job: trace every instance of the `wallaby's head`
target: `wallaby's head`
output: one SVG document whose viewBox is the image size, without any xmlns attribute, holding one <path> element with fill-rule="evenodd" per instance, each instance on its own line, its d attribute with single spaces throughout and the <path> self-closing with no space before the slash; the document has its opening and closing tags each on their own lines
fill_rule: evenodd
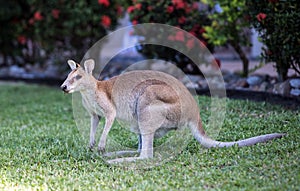
<svg viewBox="0 0 300 191">
<path fill-rule="evenodd" d="M 95 63 L 94 65 L 94 60 L 90 59 L 84 62 L 84 68 L 72 60 L 68 60 L 68 64 L 72 70 L 68 75 L 67 78 L 61 86 L 61 89 L 66 93 L 72 93 L 76 91 L 81 91 L 87 88 L 91 83 L 91 78 L 93 78 L 92 73 Z"/>
</svg>

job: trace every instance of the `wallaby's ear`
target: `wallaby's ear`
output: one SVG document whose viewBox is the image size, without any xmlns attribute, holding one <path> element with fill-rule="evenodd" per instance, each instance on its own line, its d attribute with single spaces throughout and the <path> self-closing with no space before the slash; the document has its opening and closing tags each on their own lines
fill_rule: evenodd
<svg viewBox="0 0 300 191">
<path fill-rule="evenodd" d="M 78 66 L 78 65 L 75 61 L 71 60 L 68 60 L 67 62 L 71 69 L 71 70 L 75 70 Z"/>
<path fill-rule="evenodd" d="M 85 70 L 88 74 L 92 74 L 92 72 L 94 68 L 95 64 L 93 59 L 89 59 L 85 61 L 84 64 Z"/>
</svg>

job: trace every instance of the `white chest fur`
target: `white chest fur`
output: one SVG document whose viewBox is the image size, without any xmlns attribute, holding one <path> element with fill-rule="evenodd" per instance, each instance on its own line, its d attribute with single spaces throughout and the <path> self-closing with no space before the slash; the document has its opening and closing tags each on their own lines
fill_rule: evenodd
<svg viewBox="0 0 300 191">
<path fill-rule="evenodd" d="M 83 105 L 88 112 L 92 114 L 96 114 L 100 116 L 104 116 L 105 114 L 103 106 L 101 106 L 101 103 L 99 103 L 95 94 L 81 93 Z"/>
</svg>

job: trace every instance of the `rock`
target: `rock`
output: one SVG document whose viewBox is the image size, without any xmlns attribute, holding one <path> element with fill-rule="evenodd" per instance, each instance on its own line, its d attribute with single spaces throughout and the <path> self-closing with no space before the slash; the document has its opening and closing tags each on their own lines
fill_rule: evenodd
<svg viewBox="0 0 300 191">
<path fill-rule="evenodd" d="M 198 89 L 199 88 L 199 84 L 191 82 L 188 83 L 184 85 L 187 86 L 185 87 L 192 89 Z"/>
<path fill-rule="evenodd" d="M 223 77 L 225 82 L 230 83 L 231 83 L 238 80 L 240 77 L 240 76 L 234 73 L 226 72 L 224 72 Z"/>
<path fill-rule="evenodd" d="M 263 81 L 259 87 L 258 91 L 263 91 L 264 92 L 265 90 L 266 92 L 269 86 L 269 83 L 265 81 L 264 83 Z"/>
<path fill-rule="evenodd" d="M 236 82 L 235 86 L 241 88 L 248 88 L 249 86 L 249 85 L 246 79 L 240 79 Z"/>
<path fill-rule="evenodd" d="M 4 76 L 8 75 L 9 71 L 9 68 L 5 67 L 7 68 L 0 68 L 0 76 Z"/>
<path fill-rule="evenodd" d="M 288 81 L 283 81 L 285 82 L 275 84 L 273 89 L 273 93 L 278 94 L 285 96 L 286 96 L 290 95 L 290 91 L 291 89 L 289 81 L 287 80 Z"/>
<path fill-rule="evenodd" d="M 291 79 L 289 82 L 291 87 L 298 89 L 300 89 L 300 79 L 296 78 L 297 79 Z"/>
<path fill-rule="evenodd" d="M 255 86 L 261 84 L 264 80 L 264 78 L 260 76 L 251 76 L 249 77 L 248 77 L 246 81 L 247 81 L 247 83 L 251 86 Z"/>
<path fill-rule="evenodd" d="M 14 65 L 10 67 L 8 73 L 10 76 L 15 76 L 19 77 L 23 75 L 25 73 L 25 69 L 17 66 L 15 65 Z"/>
<path fill-rule="evenodd" d="M 300 94 L 300 89 L 291 89 L 290 94 L 294 96 L 299 96 Z"/>
<path fill-rule="evenodd" d="M 45 70 L 43 73 L 44 73 L 44 76 L 53 77 L 61 77 L 56 75 L 59 73 L 59 69 L 57 65 L 49 65 Z"/>
<path fill-rule="evenodd" d="M 204 79 L 199 81 L 198 80 L 199 87 L 204 89 L 208 88 L 208 85 L 206 79 Z"/>
<path fill-rule="evenodd" d="M 192 82 L 197 83 L 202 80 L 204 80 L 204 78 L 202 76 L 198 75 L 186 75 L 187 78 L 188 76 L 188 80 L 190 80 Z"/>
<path fill-rule="evenodd" d="M 209 89 L 223 89 L 225 88 L 225 84 L 222 77 L 216 76 L 212 77 L 206 78 L 206 82 L 208 86 Z M 200 84 L 201 86 L 201 83 Z"/>
<path fill-rule="evenodd" d="M 183 77 L 179 78 L 181 82 L 187 86 L 189 86 L 189 88 L 207 88 L 207 83 L 206 79 L 201 76 L 197 75 L 186 75 Z"/>
</svg>

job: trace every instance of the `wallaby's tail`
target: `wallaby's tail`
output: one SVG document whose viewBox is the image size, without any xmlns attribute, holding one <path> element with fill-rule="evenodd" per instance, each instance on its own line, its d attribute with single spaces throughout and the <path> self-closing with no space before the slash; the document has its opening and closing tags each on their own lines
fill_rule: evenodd
<svg viewBox="0 0 300 191">
<path fill-rule="evenodd" d="M 192 125 L 191 128 L 193 129 L 191 129 L 194 136 L 199 143 L 203 146 L 207 148 L 216 147 L 229 147 L 234 145 L 238 145 L 240 147 L 253 145 L 257 143 L 267 142 L 268 141 L 276 138 L 280 138 L 284 136 L 286 134 L 282 133 L 275 133 L 257 136 L 242 140 L 230 142 L 222 142 L 214 140 L 206 136 L 203 130 L 202 125 L 200 120 L 199 119 L 198 125 L 193 127 Z"/>
</svg>

